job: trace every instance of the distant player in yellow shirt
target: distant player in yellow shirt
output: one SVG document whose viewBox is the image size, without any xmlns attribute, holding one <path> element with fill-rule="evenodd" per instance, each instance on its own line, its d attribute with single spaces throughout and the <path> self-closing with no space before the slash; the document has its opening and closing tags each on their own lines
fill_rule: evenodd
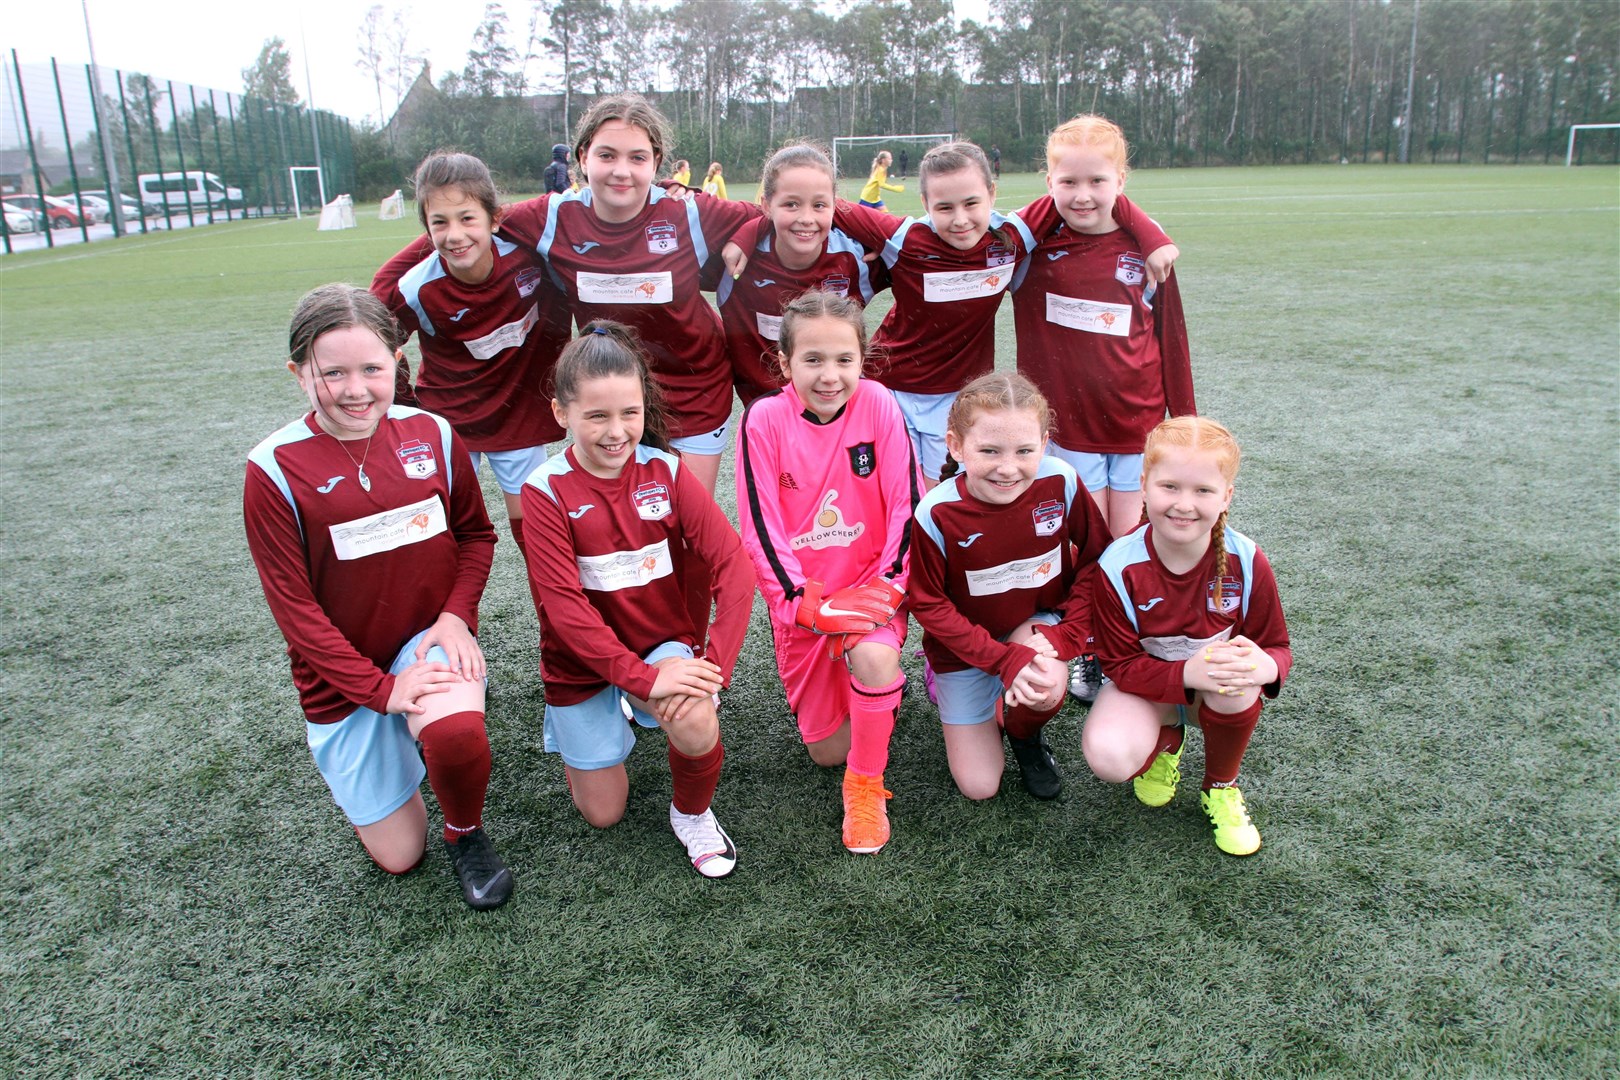
<svg viewBox="0 0 1620 1080">
<path fill-rule="evenodd" d="M 728 199 L 728 195 L 721 164 L 717 162 L 711 162 L 701 188 L 704 193 L 715 196 L 721 199 Z"/>
<path fill-rule="evenodd" d="M 686 159 L 679 159 L 674 164 L 671 180 L 683 186 L 690 186 L 691 171 L 690 164 Z"/>
<path fill-rule="evenodd" d="M 859 199 L 860 205 L 881 210 L 886 209 L 882 196 L 882 189 L 898 192 L 904 191 L 903 185 L 891 185 L 887 183 L 887 171 L 892 159 L 891 154 L 885 150 L 879 152 L 873 159 L 871 173 L 861 191 Z"/>
</svg>

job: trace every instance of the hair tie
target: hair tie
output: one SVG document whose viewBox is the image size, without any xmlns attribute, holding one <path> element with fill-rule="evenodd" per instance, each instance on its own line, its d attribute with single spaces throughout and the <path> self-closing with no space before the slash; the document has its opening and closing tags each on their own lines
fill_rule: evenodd
<svg viewBox="0 0 1620 1080">
<path fill-rule="evenodd" d="M 592 333 L 598 335 L 606 336 L 609 332 L 603 327 L 598 326 L 590 328 Z"/>
</svg>

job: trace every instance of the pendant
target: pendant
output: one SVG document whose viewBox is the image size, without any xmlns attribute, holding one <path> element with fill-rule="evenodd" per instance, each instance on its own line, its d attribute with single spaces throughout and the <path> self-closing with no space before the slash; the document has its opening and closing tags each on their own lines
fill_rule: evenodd
<svg viewBox="0 0 1620 1080">
<path fill-rule="evenodd" d="M 362 466 L 358 467 L 357 478 L 360 485 L 365 492 L 371 491 L 371 483 Z"/>
</svg>

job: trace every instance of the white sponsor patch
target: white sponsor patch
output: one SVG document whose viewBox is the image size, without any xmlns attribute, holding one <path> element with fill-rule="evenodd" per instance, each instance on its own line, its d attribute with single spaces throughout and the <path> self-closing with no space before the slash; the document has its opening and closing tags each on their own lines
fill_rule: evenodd
<svg viewBox="0 0 1620 1080">
<path fill-rule="evenodd" d="M 598 556 L 576 556 L 582 588 L 600 591 L 617 591 L 641 586 L 651 581 L 671 575 L 673 570 L 668 540 L 661 540 L 638 550 L 617 552 Z"/>
<path fill-rule="evenodd" d="M 1061 573 L 1061 545 L 1043 554 L 1030 558 L 1015 560 L 993 567 L 965 572 L 970 596 L 988 596 L 1020 589 L 1039 589 Z"/>
<path fill-rule="evenodd" d="M 579 273 L 577 277 L 578 300 L 589 303 L 624 304 L 665 304 L 673 301 L 672 273 L 662 272 L 635 274 L 611 274 Z"/>
<path fill-rule="evenodd" d="M 328 527 L 337 559 L 348 561 L 424 541 L 448 530 L 445 509 L 437 494 L 417 503 Z"/>
<path fill-rule="evenodd" d="M 491 359 L 503 350 L 522 345 L 526 339 L 529 331 L 538 323 L 538 308 L 537 304 L 531 306 L 522 319 L 503 325 L 485 336 L 465 342 L 468 351 L 475 358 L 481 360 Z"/>
<path fill-rule="evenodd" d="M 1206 646 L 1225 641 L 1230 637 L 1231 631 L 1230 627 L 1213 636 L 1205 639 L 1194 639 L 1184 636 L 1150 637 L 1140 639 L 1141 646 L 1149 655 L 1168 661 L 1183 661 L 1191 658 Z"/>
<path fill-rule="evenodd" d="M 767 340 L 774 341 L 780 341 L 780 329 L 782 321 L 782 316 L 775 316 L 762 313 L 756 313 L 756 321 L 758 330 L 761 336 Z"/>
<path fill-rule="evenodd" d="M 927 273 L 923 274 L 924 298 L 926 302 L 938 303 L 998 295 L 1006 289 L 1011 275 L 1011 269 L 1006 267 L 993 267 L 985 269 Z"/>
<path fill-rule="evenodd" d="M 1113 336 L 1128 336 L 1130 329 L 1131 307 L 1127 305 L 1105 303 L 1047 293 L 1046 316 L 1048 321 L 1082 331 Z"/>
</svg>

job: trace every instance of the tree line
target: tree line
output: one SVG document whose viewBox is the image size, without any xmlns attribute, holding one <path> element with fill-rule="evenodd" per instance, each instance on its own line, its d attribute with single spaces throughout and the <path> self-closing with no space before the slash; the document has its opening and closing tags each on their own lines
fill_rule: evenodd
<svg viewBox="0 0 1620 1080">
<path fill-rule="evenodd" d="M 362 175 L 390 188 L 428 149 L 450 143 L 482 155 L 511 183 L 537 181 L 553 141 L 566 142 L 584 101 L 622 88 L 648 92 L 675 123 L 681 157 L 721 161 L 744 174 L 787 137 L 951 131 L 984 144 L 998 143 L 1011 167 L 1038 168 L 1045 132 L 1076 112 L 1102 112 L 1127 129 L 1137 166 L 1328 162 L 1539 162 L 1561 156 L 1570 123 L 1619 122 L 1620 5 L 1604 0 L 992 0 L 987 20 L 956 23 L 950 0 L 856 0 L 836 12 L 808 0 L 683 0 L 663 8 L 627 0 L 540 0 L 526 5 L 488 3 L 462 69 L 440 74 L 435 95 L 408 118 L 356 143 Z M 387 82 L 397 104 L 411 65 L 407 20 L 377 5 L 361 31 L 360 66 L 376 77 L 381 111 Z M 1614 161 L 1620 139 L 1595 140 L 1588 152 Z"/>
</svg>

